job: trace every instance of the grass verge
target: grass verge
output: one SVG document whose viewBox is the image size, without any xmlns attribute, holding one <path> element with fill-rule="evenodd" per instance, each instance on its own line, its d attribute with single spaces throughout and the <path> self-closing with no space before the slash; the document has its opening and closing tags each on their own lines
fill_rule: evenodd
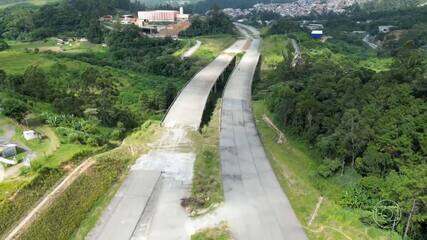
<svg viewBox="0 0 427 240">
<path fill-rule="evenodd" d="M 228 227 L 225 223 L 221 223 L 218 227 L 204 229 L 196 233 L 191 236 L 191 240 L 232 240 L 231 233 Z"/>
<path fill-rule="evenodd" d="M 236 40 L 236 38 L 232 35 L 224 34 L 221 34 L 217 35 L 203 36 L 196 38 L 202 42 L 202 43 L 201 47 L 194 53 L 193 57 L 195 58 L 199 58 L 205 60 L 207 63 L 212 61 L 225 49 L 232 45 Z"/>
<path fill-rule="evenodd" d="M 221 102 L 219 99 L 210 121 L 201 131 L 200 133 L 195 132 L 192 136 L 197 155 L 194 166 L 194 172 L 191 192 L 191 196 L 183 201 L 183 205 L 187 208 L 191 216 L 197 216 L 207 212 L 215 208 L 218 204 L 222 202 L 224 197 L 223 194 L 220 157 L 218 148 L 219 144 L 220 111 Z"/>
<path fill-rule="evenodd" d="M 265 123 L 262 118 L 263 114 L 270 115 L 262 101 L 254 102 L 253 106 L 257 127 L 266 151 L 276 175 L 284 191 L 291 202 L 292 206 L 310 239 L 374 239 L 378 240 L 385 239 L 401 239 L 397 234 L 388 232 L 380 229 L 373 225 L 367 225 L 362 223 L 360 219 L 370 217 L 370 213 L 343 208 L 338 204 L 341 194 L 346 185 L 351 184 L 356 176 L 354 173 L 349 172 L 343 176 L 339 176 L 329 179 L 325 179 L 317 175 L 318 161 L 317 156 L 313 150 L 308 148 L 308 145 L 287 134 L 287 140 L 285 144 L 277 144 L 277 139 L 276 132 Z M 308 222 L 315 208 L 320 196 L 324 197 L 323 202 L 313 223 L 308 227 Z"/>
</svg>

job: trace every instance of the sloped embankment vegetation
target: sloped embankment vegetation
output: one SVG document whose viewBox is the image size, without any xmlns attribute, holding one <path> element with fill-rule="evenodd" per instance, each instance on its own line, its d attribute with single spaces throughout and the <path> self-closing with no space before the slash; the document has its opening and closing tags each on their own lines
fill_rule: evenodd
<svg viewBox="0 0 427 240">
<path fill-rule="evenodd" d="M 226 223 L 221 223 L 217 226 L 212 228 L 203 229 L 197 232 L 191 236 L 191 240 L 231 240 L 232 238 L 231 233 Z"/>
<path fill-rule="evenodd" d="M 315 185 L 317 190 L 342 208 L 348 208 L 368 228 L 372 226 L 393 227 L 393 221 L 389 220 L 374 221 L 371 214 L 377 214 L 378 206 L 386 200 L 398 204 L 402 216 L 395 223 L 394 229 L 400 236 L 406 233 L 414 239 L 422 239 L 425 234 L 426 203 L 425 198 L 427 184 L 426 179 L 426 116 L 427 112 L 425 84 L 427 65 L 425 52 L 410 42 L 397 49 L 384 49 L 379 57 L 373 51 L 338 36 L 334 39 L 323 42 L 309 39 L 306 33 L 297 31 L 289 35 L 298 40 L 303 51 L 303 63 L 294 68 L 290 63 L 292 55 L 283 57 L 283 61 L 276 64 L 270 59 L 271 68 L 264 68 L 266 78 L 256 86 L 264 91 L 256 97 L 264 99 L 268 110 L 272 112 L 277 123 L 312 146 L 321 158 L 314 160 L 316 169 L 311 177 L 330 180 L 323 184 L 319 180 Z M 309 217 L 305 214 L 303 222 Z M 312 202 L 314 208 L 316 200 Z"/>
<path fill-rule="evenodd" d="M 93 151 L 88 151 L 82 150 L 72 155 L 70 159 L 61 159 L 65 161 L 57 168 L 53 168 L 45 166 L 42 166 L 33 173 L 27 173 L 24 180 L 15 180 L 11 182 L 1 183 L 0 188 L 6 188 L 8 184 L 20 184 L 17 191 L 5 198 L 4 197 L 0 203 L 0 235 L 4 237 L 8 230 L 30 210 L 38 202 L 40 198 L 44 196 L 63 176 L 67 174 L 67 168 L 77 164 L 86 157 L 91 154 L 93 154 Z"/>
</svg>

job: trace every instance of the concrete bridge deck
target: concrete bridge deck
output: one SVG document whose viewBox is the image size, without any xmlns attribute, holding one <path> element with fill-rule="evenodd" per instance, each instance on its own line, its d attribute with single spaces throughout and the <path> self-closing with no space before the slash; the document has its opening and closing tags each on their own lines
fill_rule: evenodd
<svg viewBox="0 0 427 240">
<path fill-rule="evenodd" d="M 168 112 L 163 122 L 163 125 L 168 128 L 181 127 L 190 128 L 194 130 L 198 129 L 201 123 L 204 110 L 210 93 L 216 82 L 233 62 L 235 58 L 235 54 L 242 49 L 246 42 L 246 40 L 238 40 L 228 49 L 207 66 L 197 73 L 193 78 L 178 96 Z"/>
</svg>

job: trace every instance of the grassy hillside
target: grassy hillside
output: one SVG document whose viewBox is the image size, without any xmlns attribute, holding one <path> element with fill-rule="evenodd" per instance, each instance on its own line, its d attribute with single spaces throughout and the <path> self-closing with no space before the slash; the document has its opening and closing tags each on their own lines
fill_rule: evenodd
<svg viewBox="0 0 427 240">
<path fill-rule="evenodd" d="M 19 4 L 28 4 L 40 6 L 49 3 L 56 2 L 59 0 L 0 0 L 0 9 L 3 8 Z"/>
</svg>

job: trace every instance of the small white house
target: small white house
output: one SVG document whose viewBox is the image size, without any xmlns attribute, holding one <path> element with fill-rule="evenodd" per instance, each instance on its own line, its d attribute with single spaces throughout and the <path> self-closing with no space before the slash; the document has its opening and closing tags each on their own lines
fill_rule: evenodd
<svg viewBox="0 0 427 240">
<path fill-rule="evenodd" d="M 27 131 L 23 131 L 23 135 L 25 139 L 25 140 L 29 141 L 37 138 L 38 137 L 36 132 L 33 130 L 29 130 Z"/>
<path fill-rule="evenodd" d="M 323 30 L 313 30 L 311 33 L 311 37 L 314 39 L 320 39 L 322 38 L 324 33 L 323 34 Z"/>
<path fill-rule="evenodd" d="M 394 29 L 395 27 L 396 26 L 389 25 L 387 26 L 379 26 L 378 29 L 380 33 L 387 33 Z"/>
</svg>

